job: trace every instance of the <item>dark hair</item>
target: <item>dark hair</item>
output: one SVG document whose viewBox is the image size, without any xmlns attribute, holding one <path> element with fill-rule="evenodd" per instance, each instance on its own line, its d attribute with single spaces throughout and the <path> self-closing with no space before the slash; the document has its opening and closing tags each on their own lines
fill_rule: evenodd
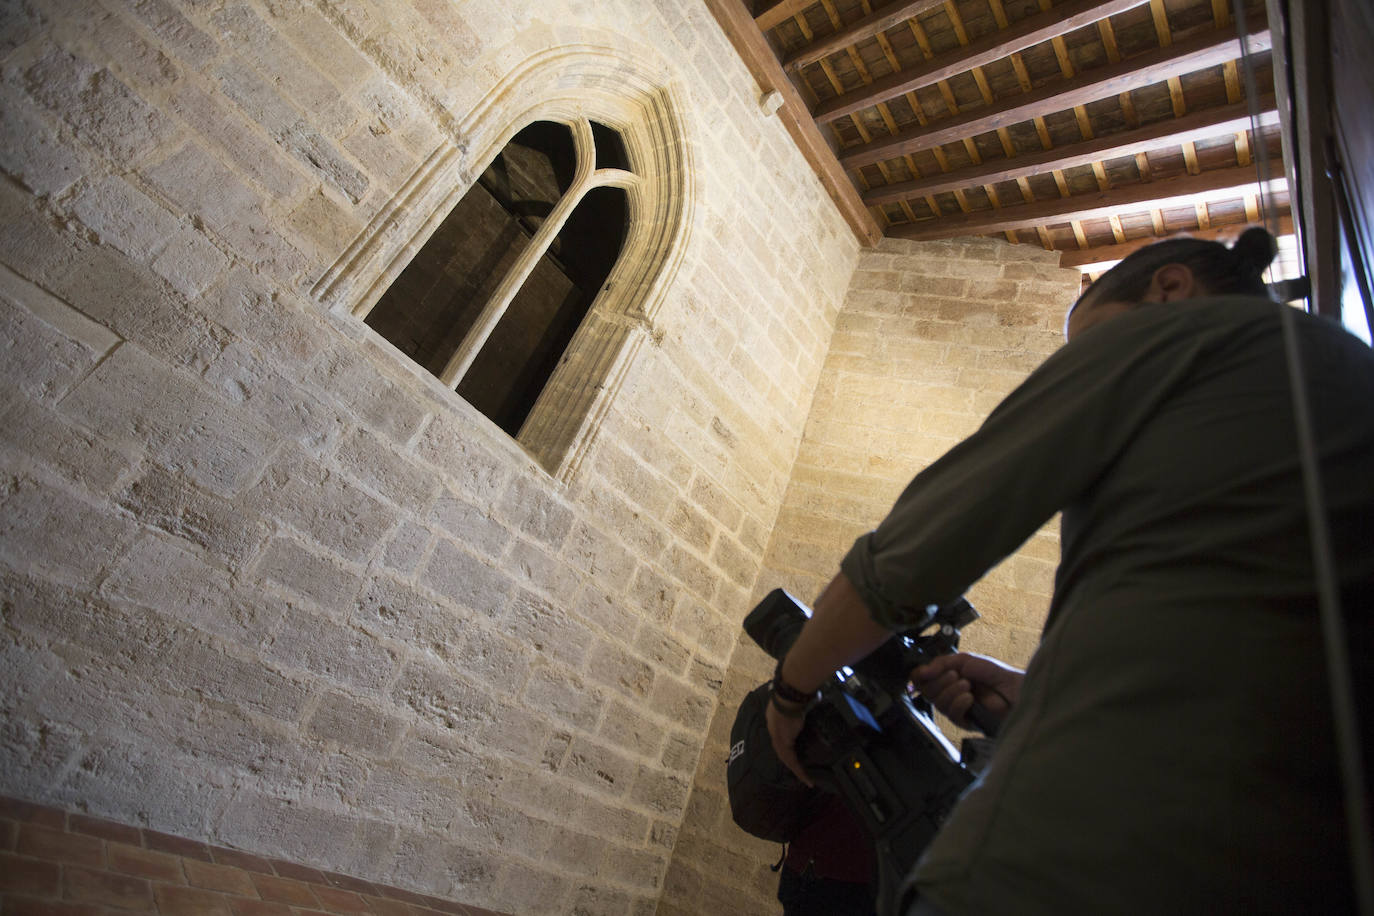
<svg viewBox="0 0 1374 916">
<path fill-rule="evenodd" d="M 1274 237 L 1265 229 L 1257 226 L 1246 229 L 1229 248 L 1220 243 L 1187 237 L 1168 239 L 1137 250 L 1105 273 L 1080 296 L 1073 308 L 1090 299 L 1101 302 L 1139 302 L 1149 288 L 1156 270 L 1167 264 L 1176 263 L 1189 267 L 1200 284 L 1211 294 L 1243 294 L 1268 295 L 1262 275 L 1278 251 Z"/>
</svg>

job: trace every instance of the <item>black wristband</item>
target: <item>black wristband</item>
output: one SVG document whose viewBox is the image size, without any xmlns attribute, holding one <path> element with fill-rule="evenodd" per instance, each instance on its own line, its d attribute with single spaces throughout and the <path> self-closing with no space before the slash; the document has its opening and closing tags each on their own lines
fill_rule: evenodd
<svg viewBox="0 0 1374 916">
<path fill-rule="evenodd" d="M 810 701 L 800 704 L 791 704 L 781 698 L 775 691 L 769 694 L 770 704 L 783 716 L 787 718 L 800 719 L 806 716 L 812 705 Z"/>
<path fill-rule="evenodd" d="M 797 705 L 809 706 L 816 698 L 816 692 L 809 693 L 798 689 L 786 683 L 782 674 L 783 663 L 780 659 L 775 669 L 771 686 L 772 694 L 787 702 Z"/>
</svg>

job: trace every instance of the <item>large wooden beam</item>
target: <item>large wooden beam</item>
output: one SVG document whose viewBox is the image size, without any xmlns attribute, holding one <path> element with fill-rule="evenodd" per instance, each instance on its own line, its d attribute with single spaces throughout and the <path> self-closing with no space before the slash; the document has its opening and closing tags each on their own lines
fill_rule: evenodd
<svg viewBox="0 0 1374 916">
<path fill-rule="evenodd" d="M 1062 250 L 1059 266 L 1064 268 L 1079 267 L 1116 262 L 1137 250 L 1163 240 L 1161 237 L 1147 237 L 1118 244 L 1081 249 Z M 1185 230 L 1175 235 L 1210 240 L 1233 239 L 1250 224 L 1238 224 L 1202 230 Z M 1293 222 L 1287 210 L 1278 219 L 1278 236 L 1293 235 Z"/>
<path fill-rule="evenodd" d="M 1238 58 L 1241 52 L 1239 38 L 1212 32 L 1137 56 L 1121 63 L 1088 71 L 1076 79 L 1053 84 L 1009 99 L 1001 104 L 940 122 L 935 126 L 915 128 L 881 140 L 849 148 L 840 154 L 841 164 L 847 169 L 853 169 L 931 148 L 1041 116 L 1049 115 L 1158 82 L 1169 77 L 1191 72 Z M 1266 28 L 1251 33 L 1249 40 L 1252 51 L 1269 49 L 1271 35 Z"/>
<path fill-rule="evenodd" d="M 1249 103 L 1242 102 L 1190 113 L 1180 118 L 1163 120 L 1140 128 L 1062 147 L 1053 148 L 1009 159 L 987 161 L 979 165 L 925 178 L 875 187 L 863 194 L 864 203 L 872 206 L 976 187 L 1137 154 L 1161 148 L 1249 130 L 1251 123 Z M 1260 100 L 1258 123 L 1261 127 L 1277 124 L 1279 120 L 1273 95 Z"/>
<path fill-rule="evenodd" d="M 782 69 L 768 42 L 741 0 L 706 0 L 706 4 L 746 65 L 763 92 L 778 91 L 783 101 L 778 114 L 788 132 L 861 243 L 871 247 L 881 239 L 882 231 L 863 203 L 855 186 L 839 165 L 830 146 L 809 114 L 807 105 Z"/>
<path fill-rule="evenodd" d="M 891 6 L 885 7 L 855 22 L 846 28 L 798 50 L 783 62 L 786 69 L 795 70 L 825 57 L 830 54 L 873 36 L 937 7 L 943 7 L 945 0 L 906 0 Z M 1134 0 L 1139 4 L 1146 0 Z"/>
<path fill-rule="evenodd" d="M 1233 198 L 1259 182 L 1257 165 L 1253 163 L 1247 166 L 1208 171 L 1201 174 L 1139 184 L 1047 201 L 943 217 L 890 227 L 887 234 L 892 237 L 923 240 L 979 235 L 1117 215 L 1143 209 L 1160 209 Z M 1270 175 L 1283 176 L 1282 163 L 1276 160 L 1271 164 Z M 1280 177 L 1272 183 L 1275 188 L 1286 188 L 1287 180 Z"/>
<path fill-rule="evenodd" d="M 895 72 L 855 91 L 838 96 L 818 106 L 814 114 L 818 122 L 827 123 L 841 117 L 993 62 L 1073 30 L 1142 4 L 1144 0 L 1071 0 L 1045 12 L 1028 17 L 1003 30 L 996 31 L 955 51 L 932 60 L 918 68 Z M 842 34 L 803 49 L 787 61 L 787 66 L 800 66 L 825 56 L 835 50 L 834 41 L 847 33 Z M 857 30 L 868 20 L 876 20 L 887 10 L 880 10 L 878 14 L 859 21 L 847 31 L 859 32 L 847 45 L 869 36 Z M 923 5 L 907 3 L 910 8 Z"/>
<path fill-rule="evenodd" d="M 766 32 L 818 2 L 818 0 L 778 0 L 765 8 L 754 20 L 756 26 L 762 32 Z"/>
</svg>

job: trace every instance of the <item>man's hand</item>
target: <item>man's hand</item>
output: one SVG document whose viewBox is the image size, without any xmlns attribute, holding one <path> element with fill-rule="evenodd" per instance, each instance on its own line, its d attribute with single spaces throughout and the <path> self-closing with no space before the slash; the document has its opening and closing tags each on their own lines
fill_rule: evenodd
<svg viewBox="0 0 1374 916">
<path fill-rule="evenodd" d="M 966 717 L 975 702 L 981 705 L 999 727 L 1017 701 L 1024 673 L 991 658 L 967 653 L 955 653 L 938 657 L 929 663 L 913 670 L 910 675 L 913 686 L 956 725 L 962 728 L 977 729 Z"/>
<path fill-rule="evenodd" d="M 783 715 L 777 708 L 770 697 L 766 710 L 766 721 L 773 749 L 781 762 L 785 765 L 804 783 L 809 786 L 814 786 L 813 781 L 807 775 L 796 753 L 795 744 L 805 722 L 804 717 L 791 717 Z"/>
</svg>

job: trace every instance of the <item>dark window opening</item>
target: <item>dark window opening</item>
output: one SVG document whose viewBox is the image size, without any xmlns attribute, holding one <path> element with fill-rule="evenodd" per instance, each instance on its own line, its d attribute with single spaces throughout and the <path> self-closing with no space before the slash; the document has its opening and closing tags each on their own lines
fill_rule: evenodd
<svg viewBox="0 0 1374 916">
<path fill-rule="evenodd" d="M 620 134 L 611 128 L 592 120 L 591 125 L 596 153 L 595 168 L 600 169 L 611 168 L 629 171 L 630 167 L 628 155 Z"/>
<path fill-rule="evenodd" d="M 577 151 L 572 130 L 563 124 L 536 121 L 516 134 L 382 296 L 364 321 L 430 373 L 440 377 L 484 308 L 560 200 L 571 188 L 576 172 Z M 511 435 L 515 437 L 615 264 L 628 228 L 628 195 L 622 188 L 598 187 L 587 191 L 544 251 L 458 384 L 456 391 Z M 625 168 L 628 161 L 620 135 L 601 125 L 592 125 L 598 167 Z"/>
</svg>

